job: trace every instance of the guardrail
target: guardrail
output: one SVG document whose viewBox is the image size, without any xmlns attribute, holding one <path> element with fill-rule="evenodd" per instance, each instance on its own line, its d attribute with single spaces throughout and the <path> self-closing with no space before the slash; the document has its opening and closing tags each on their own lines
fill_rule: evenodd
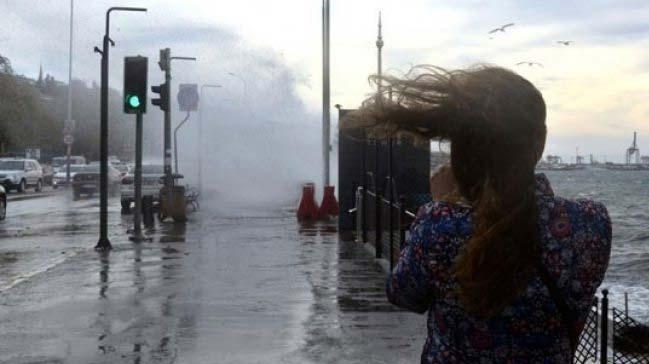
<svg viewBox="0 0 649 364">
<path fill-rule="evenodd" d="M 391 270 L 398 258 L 402 245 L 406 238 L 406 234 L 410 224 L 414 220 L 415 214 L 406 208 L 405 200 L 402 196 L 396 202 L 394 197 L 386 198 L 374 191 L 366 191 L 362 186 L 357 188 L 356 195 L 356 206 L 347 212 L 356 214 L 356 241 L 372 243 L 375 251 L 376 258 L 389 260 Z M 393 192 L 393 196 L 397 194 Z"/>
</svg>

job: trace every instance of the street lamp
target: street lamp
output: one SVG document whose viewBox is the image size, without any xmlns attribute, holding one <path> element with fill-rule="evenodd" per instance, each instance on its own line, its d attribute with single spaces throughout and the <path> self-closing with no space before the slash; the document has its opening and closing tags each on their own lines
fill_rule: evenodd
<svg viewBox="0 0 649 364">
<path fill-rule="evenodd" d="M 242 106 L 245 106 L 245 108 L 248 112 L 251 119 L 255 119 L 256 117 L 254 112 L 249 106 L 249 101 L 247 96 L 248 94 L 248 90 L 247 81 L 242 77 L 232 72 L 228 72 L 228 75 L 232 76 L 238 79 L 242 82 L 243 86 L 243 99 L 241 103 Z"/>
<path fill-rule="evenodd" d="M 239 79 L 243 84 L 244 90 L 243 95 L 244 93 L 244 98 L 247 99 L 247 84 L 246 80 L 237 74 L 230 72 L 228 72 L 228 75 L 232 76 Z"/>
<path fill-rule="evenodd" d="M 67 143 L 72 141 L 72 139 L 66 135 L 72 135 L 73 131 L 72 110 L 72 73 L 73 51 L 73 20 L 74 0 L 70 0 L 70 23 L 69 46 L 69 77 L 68 82 L 67 105 L 67 116 L 64 128 L 66 147 L 66 186 L 70 186 L 70 160 L 72 143 Z"/>
<path fill-rule="evenodd" d="M 147 12 L 147 8 L 123 7 L 111 7 L 106 11 L 105 32 L 103 39 L 103 45 L 101 50 L 95 47 L 94 51 L 101 54 L 101 77 L 100 116 L 100 237 L 95 249 L 101 251 L 108 250 L 112 248 L 111 244 L 107 236 L 107 214 L 108 160 L 108 113 L 109 51 L 109 44 L 114 46 L 114 41 L 109 37 L 110 23 L 110 12 L 115 11 Z"/>
<path fill-rule="evenodd" d="M 198 182 L 199 194 L 202 194 L 202 165 L 203 151 L 202 134 L 203 136 L 202 127 L 202 115 L 203 93 L 205 88 L 220 88 L 223 86 L 216 84 L 203 84 L 200 89 L 200 94 L 199 113 L 198 136 L 199 151 L 198 168 Z"/>
</svg>

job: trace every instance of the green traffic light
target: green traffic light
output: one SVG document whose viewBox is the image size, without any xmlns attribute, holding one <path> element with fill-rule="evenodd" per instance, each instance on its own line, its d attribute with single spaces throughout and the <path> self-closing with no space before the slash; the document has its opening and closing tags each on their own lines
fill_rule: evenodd
<svg viewBox="0 0 649 364">
<path fill-rule="evenodd" d="M 137 108 L 141 105 L 139 97 L 137 95 L 133 95 L 128 98 L 128 104 L 133 108 Z"/>
</svg>

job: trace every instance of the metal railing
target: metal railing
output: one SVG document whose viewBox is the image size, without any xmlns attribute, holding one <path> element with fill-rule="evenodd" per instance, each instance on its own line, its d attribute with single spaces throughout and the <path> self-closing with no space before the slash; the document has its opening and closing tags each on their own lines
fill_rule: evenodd
<svg viewBox="0 0 649 364">
<path fill-rule="evenodd" d="M 414 219 L 414 213 L 406 209 L 404 197 L 395 200 L 396 188 L 386 189 L 392 193 L 392 198 L 386 198 L 375 191 L 365 191 L 362 186 L 356 189 L 356 206 L 348 212 L 356 214 L 356 241 L 371 243 L 375 251 L 376 258 L 389 260 L 391 270 L 397 260 L 409 226 Z"/>
</svg>

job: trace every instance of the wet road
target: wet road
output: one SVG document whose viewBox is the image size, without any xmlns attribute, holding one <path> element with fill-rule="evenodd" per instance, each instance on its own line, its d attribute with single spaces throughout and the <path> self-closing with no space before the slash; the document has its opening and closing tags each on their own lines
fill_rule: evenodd
<svg viewBox="0 0 649 364">
<path fill-rule="evenodd" d="M 110 200 L 109 232 L 115 249 L 105 256 L 91 251 L 97 239 L 98 200 L 72 201 L 65 193 L 44 198 L 13 203 L 7 219 L 0 227 L 0 363 L 377 363 L 417 363 L 425 333 L 425 317 L 396 310 L 386 302 L 384 294 L 384 273 L 365 250 L 355 243 L 338 243 L 335 225 L 298 226 L 290 213 L 276 212 L 262 216 L 222 217 L 205 202 L 202 211 L 192 215 L 186 225 L 160 224 L 148 231 L 153 241 L 139 244 L 129 243 L 125 232 L 132 217 L 119 214 L 119 200 Z"/>
</svg>

